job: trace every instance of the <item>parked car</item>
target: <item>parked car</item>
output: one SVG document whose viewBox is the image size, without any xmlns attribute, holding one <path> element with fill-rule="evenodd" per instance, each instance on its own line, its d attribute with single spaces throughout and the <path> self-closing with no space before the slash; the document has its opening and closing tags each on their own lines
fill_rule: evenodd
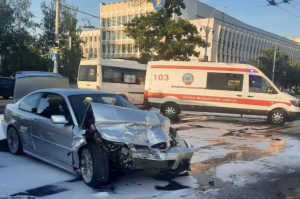
<svg viewBox="0 0 300 199">
<path fill-rule="evenodd" d="M 87 186 L 96 187 L 109 181 L 110 168 L 125 169 L 137 169 L 156 170 L 170 172 L 176 175 L 189 170 L 190 163 L 194 150 L 188 146 L 184 140 L 177 136 L 176 130 L 170 128 L 170 120 L 156 112 L 139 110 L 129 101 L 117 94 L 101 91 L 81 89 L 45 89 L 32 92 L 15 103 L 8 104 L 5 109 L 4 118 L 2 125 L 4 133 L 7 137 L 9 151 L 13 154 L 25 153 L 57 166 L 73 173 L 80 174 Z"/>
<path fill-rule="evenodd" d="M 14 92 L 15 80 L 14 78 L 6 77 L 0 77 L 0 97 L 1 95 L 4 99 L 8 99 L 8 98 L 13 96 Z"/>
<path fill-rule="evenodd" d="M 295 91 L 292 89 L 282 89 L 282 92 L 289 94 L 293 96 L 295 95 Z"/>
</svg>

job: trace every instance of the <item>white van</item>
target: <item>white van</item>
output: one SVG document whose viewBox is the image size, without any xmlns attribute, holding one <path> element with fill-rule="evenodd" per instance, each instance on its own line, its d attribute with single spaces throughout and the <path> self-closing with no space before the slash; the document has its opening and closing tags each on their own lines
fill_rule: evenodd
<svg viewBox="0 0 300 199">
<path fill-rule="evenodd" d="M 170 118 L 175 118 L 183 111 L 191 111 L 206 112 L 223 113 L 247 115 L 257 115 L 266 116 L 271 124 L 283 125 L 286 121 L 293 121 L 300 112 L 299 104 L 299 100 L 285 93 L 281 92 L 260 70 L 253 66 L 244 64 L 229 64 L 223 63 L 201 62 L 165 61 L 152 61 L 148 63 L 146 78 L 144 99 L 145 101 L 145 106 L 150 106 L 159 108 L 164 115 Z"/>
<path fill-rule="evenodd" d="M 79 88 L 84 88 L 100 90 L 104 90 L 112 92 L 119 94 L 130 101 L 137 106 L 142 107 L 144 99 L 144 91 L 145 79 L 147 64 L 140 64 L 136 61 L 132 61 L 119 59 L 82 59 L 79 66 L 77 84 Z"/>
</svg>

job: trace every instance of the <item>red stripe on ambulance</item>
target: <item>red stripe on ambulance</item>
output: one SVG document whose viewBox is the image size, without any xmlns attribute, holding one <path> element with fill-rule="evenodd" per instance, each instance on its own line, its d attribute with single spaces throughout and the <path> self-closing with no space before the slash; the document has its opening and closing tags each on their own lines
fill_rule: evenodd
<svg viewBox="0 0 300 199">
<path fill-rule="evenodd" d="M 290 106 L 292 105 L 292 103 L 280 102 L 275 101 L 259 100 L 248 99 L 238 98 L 219 97 L 215 96 L 204 96 L 196 95 L 180 94 L 160 93 L 152 93 L 148 92 L 148 97 L 151 98 L 162 98 L 166 97 L 171 96 L 175 97 L 181 100 L 197 101 L 206 102 L 219 102 L 223 103 L 242 104 L 250 105 L 265 106 L 270 106 L 277 103 L 281 103 Z"/>
</svg>

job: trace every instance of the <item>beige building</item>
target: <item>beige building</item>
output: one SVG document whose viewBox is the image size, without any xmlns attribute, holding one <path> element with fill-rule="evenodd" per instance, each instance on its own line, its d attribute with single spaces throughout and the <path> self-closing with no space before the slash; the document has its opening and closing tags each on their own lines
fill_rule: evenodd
<svg viewBox="0 0 300 199">
<path fill-rule="evenodd" d="M 218 10 L 196 0 L 185 0 L 186 9 L 182 11 L 183 15 L 179 17 L 190 20 L 197 28 L 204 41 L 207 35 L 207 40 L 210 44 L 207 50 L 208 61 L 217 62 L 247 63 L 252 59 L 257 59 L 262 53 L 262 49 L 276 49 L 284 52 L 290 57 L 299 61 L 300 53 L 300 47 L 299 40 L 291 40 L 254 27 L 244 23 Z M 154 11 L 152 3 L 148 3 L 144 0 L 124 1 L 117 3 L 106 4 L 100 3 L 100 30 L 87 31 L 83 31 L 81 35 L 82 39 L 86 42 L 83 46 L 85 57 L 94 58 L 101 55 L 102 58 L 123 58 L 138 57 L 140 54 L 139 50 L 133 39 L 128 38 L 124 32 L 124 23 L 130 22 L 134 17 L 143 15 Z M 200 52 L 200 60 L 203 60 L 205 56 L 205 48 L 197 48 L 196 50 Z"/>
</svg>

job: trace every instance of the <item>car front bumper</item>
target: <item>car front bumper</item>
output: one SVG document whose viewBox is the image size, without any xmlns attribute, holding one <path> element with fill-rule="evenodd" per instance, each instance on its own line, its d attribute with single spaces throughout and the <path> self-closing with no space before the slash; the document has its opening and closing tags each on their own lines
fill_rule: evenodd
<svg viewBox="0 0 300 199">
<path fill-rule="evenodd" d="M 136 151 L 132 152 L 132 157 L 134 161 L 133 168 L 134 169 L 166 169 L 170 168 L 174 170 L 177 169 L 179 164 L 183 161 L 187 162 L 189 163 L 193 155 L 195 149 L 191 148 L 171 147 L 168 151 L 164 152 L 160 151 L 155 153 L 144 152 L 140 152 Z"/>
</svg>

